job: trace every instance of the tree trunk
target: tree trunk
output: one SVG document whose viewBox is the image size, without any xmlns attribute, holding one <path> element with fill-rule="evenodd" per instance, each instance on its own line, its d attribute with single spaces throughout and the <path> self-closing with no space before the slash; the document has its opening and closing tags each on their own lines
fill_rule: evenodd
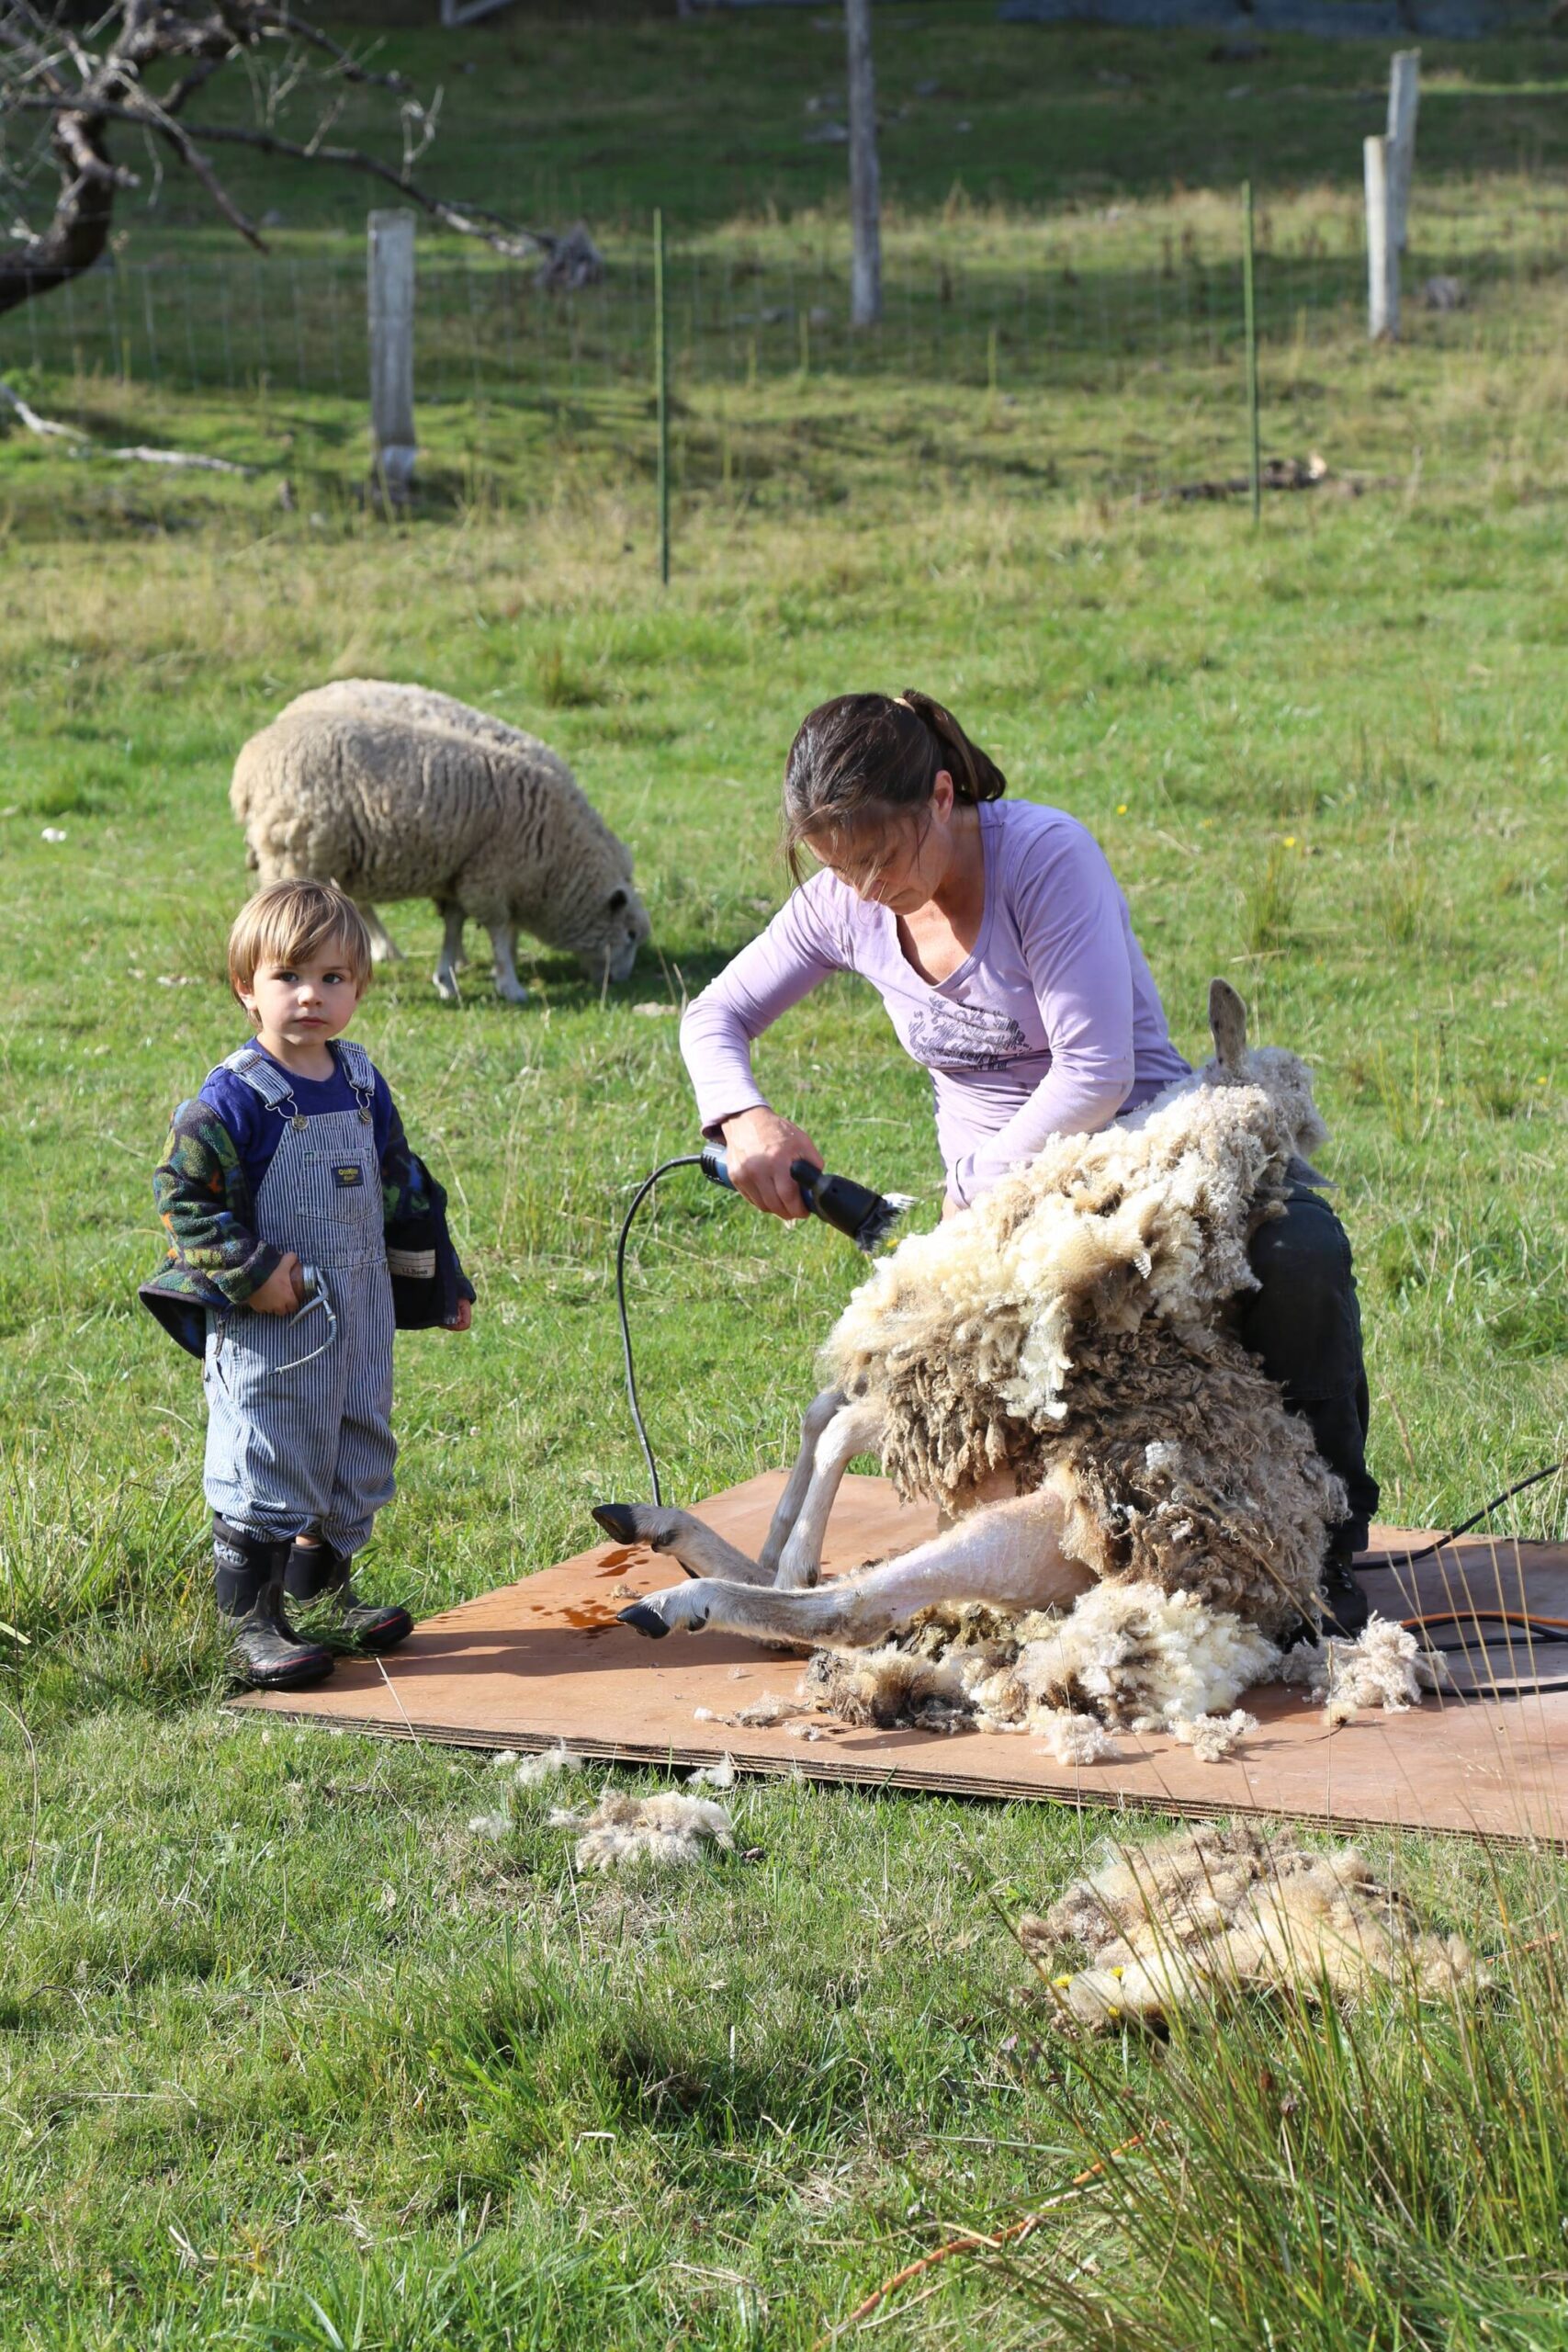
<svg viewBox="0 0 1568 2352">
<path fill-rule="evenodd" d="M 858 328 L 876 324 L 882 313 L 880 233 L 880 192 L 871 23 L 871 0 L 845 0 L 848 49 L 849 146 L 852 230 L 852 325 Z"/>
<path fill-rule="evenodd" d="M 41 235 L 0 252 L 0 313 L 17 308 L 83 274 L 98 261 L 105 250 L 111 224 L 117 181 L 105 152 L 103 126 L 76 118 L 63 118 L 54 145 L 73 167 L 72 176 L 62 189 L 51 225 Z"/>
</svg>

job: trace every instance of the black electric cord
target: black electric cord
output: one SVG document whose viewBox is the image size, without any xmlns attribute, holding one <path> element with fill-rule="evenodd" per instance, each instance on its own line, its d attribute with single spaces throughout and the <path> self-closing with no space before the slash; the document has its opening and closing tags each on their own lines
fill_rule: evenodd
<svg viewBox="0 0 1568 2352">
<path fill-rule="evenodd" d="M 702 1153 L 676 1156 L 656 1168 L 638 1188 L 630 1204 L 621 1227 L 617 1245 L 615 1269 L 616 1296 L 629 1407 L 649 1475 L 654 1504 L 662 1505 L 662 1496 L 657 1468 L 639 1408 L 633 1361 L 625 1286 L 625 1256 L 630 1229 L 639 1205 L 663 1175 L 677 1168 L 702 1165 Z"/>
<path fill-rule="evenodd" d="M 1432 1542 L 1414 1551 L 1381 1554 L 1359 1564 L 1359 1572 L 1365 1573 L 1373 1568 L 1384 1566 L 1408 1566 L 1431 1556 L 1481 1524 L 1503 1503 L 1529 1488 L 1568 1470 L 1568 1455 L 1515 1483 L 1487 1502 L 1469 1519 L 1435 1538 Z"/>
</svg>

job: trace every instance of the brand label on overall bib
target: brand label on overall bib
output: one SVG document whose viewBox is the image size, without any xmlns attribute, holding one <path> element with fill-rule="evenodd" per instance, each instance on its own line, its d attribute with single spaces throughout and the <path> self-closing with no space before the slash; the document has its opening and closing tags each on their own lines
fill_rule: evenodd
<svg viewBox="0 0 1568 2352">
<path fill-rule="evenodd" d="M 364 1171 L 361 1164 L 355 1162 L 334 1163 L 333 1173 L 334 1184 L 337 1189 L 355 1189 L 363 1186 Z"/>
</svg>

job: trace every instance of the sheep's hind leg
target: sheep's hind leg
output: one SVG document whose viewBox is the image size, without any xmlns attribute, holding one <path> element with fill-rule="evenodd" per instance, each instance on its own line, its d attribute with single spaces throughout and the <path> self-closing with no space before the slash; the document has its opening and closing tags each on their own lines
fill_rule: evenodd
<svg viewBox="0 0 1568 2352">
<path fill-rule="evenodd" d="M 822 1548 L 831 1510 L 849 1463 L 856 1454 L 878 1451 L 885 1426 L 884 1409 L 873 1400 L 858 1400 L 843 1404 L 820 1431 L 812 1452 L 811 1474 L 802 1502 L 781 1554 L 774 1582 L 781 1590 L 791 1591 L 813 1588 L 819 1578 Z"/>
<path fill-rule="evenodd" d="M 509 922 L 487 924 L 492 945 L 496 993 L 505 1001 L 514 1004 L 524 1004 L 529 1001 L 528 991 L 517 977 L 514 962 L 514 933 Z"/>
<path fill-rule="evenodd" d="M 436 991 L 445 1002 L 457 1003 L 461 1000 L 457 970 L 464 960 L 463 953 L 464 912 L 460 906 L 448 902 L 438 902 L 438 910 L 444 917 L 444 936 L 439 960 L 433 977 Z"/>
<path fill-rule="evenodd" d="M 692 1577 L 717 1577 L 743 1585 L 765 1580 L 758 1563 L 688 1512 L 659 1505 L 607 1503 L 593 1507 L 592 1514 L 597 1523 L 620 1544 L 645 1544 L 677 1559 Z"/>
<path fill-rule="evenodd" d="M 976 1510 L 897 1560 L 812 1590 L 790 1592 L 708 1577 L 646 1597 L 620 1612 L 621 1621 L 655 1638 L 678 1627 L 694 1632 L 708 1627 L 785 1642 L 863 1646 L 876 1644 L 922 1609 L 938 1602 L 974 1600 L 1016 1609 L 1065 1606 L 1093 1585 L 1093 1574 L 1061 1548 L 1062 1508 L 1055 1495 L 1043 1489 Z"/>
<path fill-rule="evenodd" d="M 404 960 L 401 952 L 391 939 L 378 912 L 373 904 L 367 900 L 357 900 L 356 904 L 370 937 L 372 959 L 374 963 L 393 963 Z"/>
</svg>

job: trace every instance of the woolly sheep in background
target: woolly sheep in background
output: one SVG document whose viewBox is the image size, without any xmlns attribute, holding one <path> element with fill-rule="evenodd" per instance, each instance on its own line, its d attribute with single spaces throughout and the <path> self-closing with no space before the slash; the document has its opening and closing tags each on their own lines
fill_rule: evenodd
<svg viewBox="0 0 1568 2352">
<path fill-rule="evenodd" d="M 434 985 L 445 1001 L 456 1001 L 465 920 L 483 923 L 492 942 L 497 992 L 510 1003 L 527 1001 L 514 967 L 514 935 L 520 927 L 552 947 L 574 954 L 593 983 L 627 978 L 651 925 L 633 885 L 631 855 L 588 802 L 563 760 L 537 739 L 444 695 L 408 684 L 345 679 L 298 696 L 239 752 L 231 790 L 231 805 L 245 831 L 248 860 L 261 885 L 298 876 L 334 880 L 362 905 L 379 961 L 398 956 L 373 902 L 429 895 L 446 926 Z"/>
</svg>

